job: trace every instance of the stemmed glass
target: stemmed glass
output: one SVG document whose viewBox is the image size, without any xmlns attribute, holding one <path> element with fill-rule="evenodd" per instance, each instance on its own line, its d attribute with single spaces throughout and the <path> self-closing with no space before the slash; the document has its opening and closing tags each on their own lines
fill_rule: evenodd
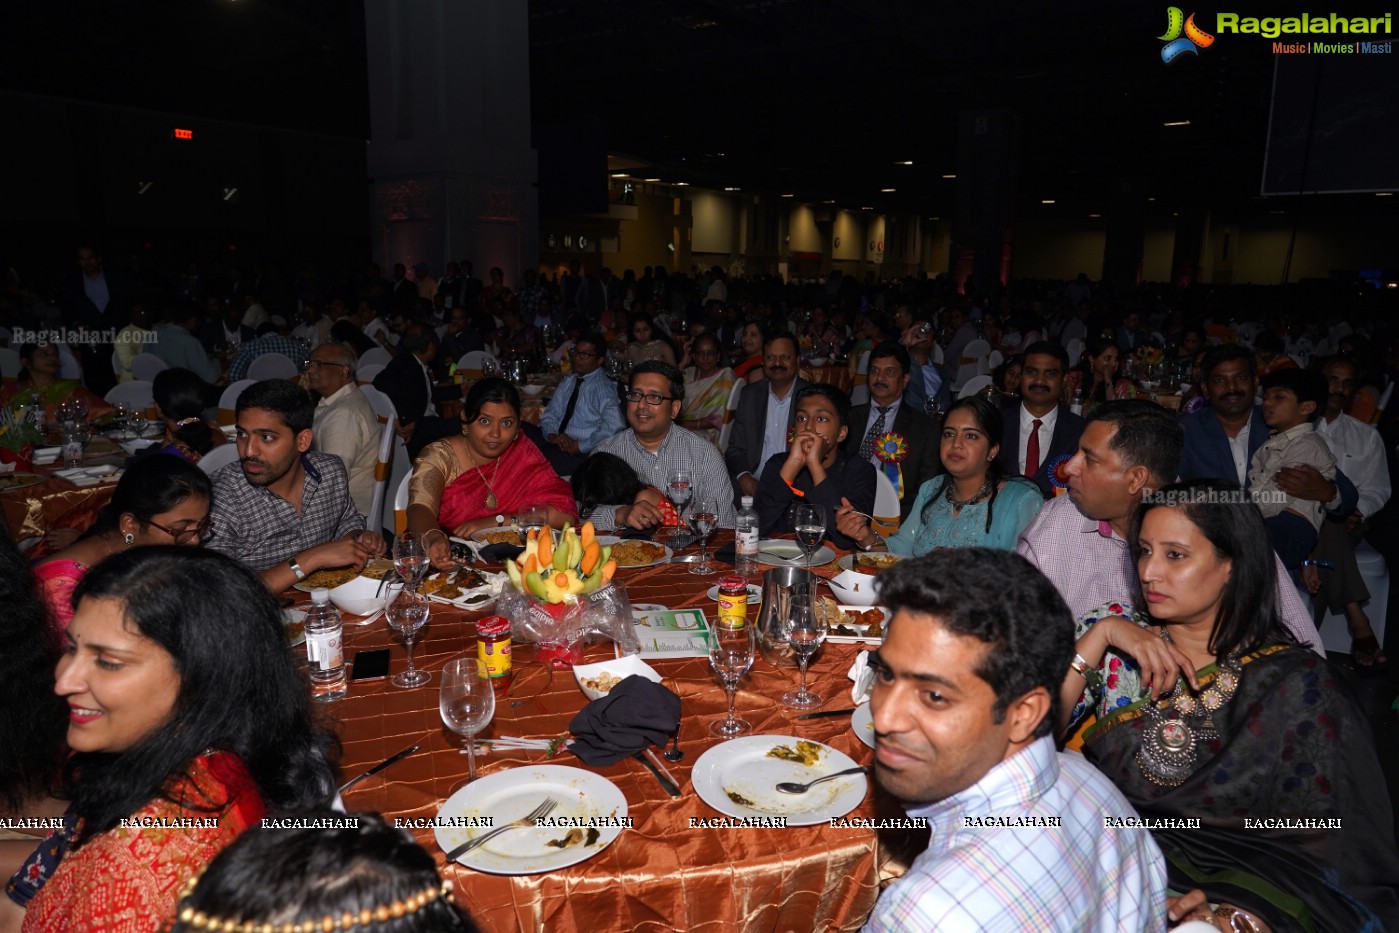
<svg viewBox="0 0 1399 933">
<path fill-rule="evenodd" d="M 796 534 L 796 538 L 806 557 L 807 570 L 810 571 L 814 554 L 821 545 L 826 533 L 826 511 L 824 506 L 804 503 L 797 503 L 792 506 L 791 522 Z"/>
<path fill-rule="evenodd" d="M 412 688 L 422 686 L 430 681 L 431 673 L 414 668 L 413 643 L 415 634 L 426 624 L 429 614 L 429 599 L 407 586 L 393 585 L 390 589 L 390 595 L 386 610 L 386 618 L 391 627 L 402 635 L 407 649 L 408 665 L 407 670 L 391 678 L 391 684 L 403 688 Z"/>
<path fill-rule="evenodd" d="M 752 732 L 751 724 L 735 717 L 735 695 L 738 682 L 749 669 L 754 661 L 756 644 L 756 623 L 747 621 L 739 627 L 717 625 L 711 628 L 708 646 L 711 666 L 724 682 L 728 699 L 728 714 L 726 719 L 712 722 L 709 728 L 710 734 L 723 738 L 730 738 Z"/>
<path fill-rule="evenodd" d="M 527 534 L 531 530 L 541 531 L 547 524 L 547 509 L 539 506 L 527 506 L 518 511 L 517 522 L 521 530 Z"/>
<path fill-rule="evenodd" d="M 492 378 L 501 375 L 501 367 L 497 360 L 493 357 L 488 357 L 483 361 L 482 368 L 482 373 L 484 378 Z"/>
<path fill-rule="evenodd" d="M 150 425 L 150 420 L 147 416 L 146 411 L 138 407 L 133 407 L 129 410 L 126 420 L 127 426 L 134 440 L 141 440 Z"/>
<path fill-rule="evenodd" d="M 678 515 L 683 516 L 692 496 L 693 480 L 691 471 L 677 469 L 669 472 L 666 492 Z"/>
<path fill-rule="evenodd" d="M 429 560 L 426 548 L 422 536 L 409 532 L 403 532 L 394 539 L 393 554 L 395 568 L 402 580 L 415 591 L 428 570 Z"/>
<path fill-rule="evenodd" d="M 448 729 L 465 737 L 469 771 L 467 784 L 477 778 L 473 738 L 491 722 L 495 709 L 495 697 L 493 687 L 480 661 L 468 658 L 458 658 L 448 662 L 443 671 L 439 697 L 440 716 Z"/>
<path fill-rule="evenodd" d="M 698 563 L 690 569 L 690 573 L 700 575 L 709 575 L 716 572 L 707 562 L 707 539 L 717 523 L 717 501 L 711 497 L 700 497 L 694 501 L 693 511 L 691 513 L 691 524 L 700 541 L 700 555 Z"/>
<path fill-rule="evenodd" d="M 818 706 L 823 702 L 820 696 L 808 690 L 806 684 L 806 673 L 810 658 L 825 640 L 827 629 L 824 619 L 816 610 L 811 598 L 792 599 L 789 616 L 782 623 L 783 634 L 797 655 L 800 672 L 800 687 L 797 691 L 785 693 L 782 698 L 783 705 L 795 709 L 808 709 Z"/>
</svg>

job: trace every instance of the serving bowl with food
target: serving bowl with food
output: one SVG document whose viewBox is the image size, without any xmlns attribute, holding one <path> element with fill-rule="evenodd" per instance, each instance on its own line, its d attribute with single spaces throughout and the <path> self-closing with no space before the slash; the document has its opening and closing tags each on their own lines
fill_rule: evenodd
<svg viewBox="0 0 1399 933">
<path fill-rule="evenodd" d="M 606 695 L 618 684 L 629 676 L 637 675 L 657 683 L 662 681 L 661 675 L 635 655 L 625 655 L 617 659 L 573 667 L 573 672 L 581 690 L 592 701 Z"/>
</svg>

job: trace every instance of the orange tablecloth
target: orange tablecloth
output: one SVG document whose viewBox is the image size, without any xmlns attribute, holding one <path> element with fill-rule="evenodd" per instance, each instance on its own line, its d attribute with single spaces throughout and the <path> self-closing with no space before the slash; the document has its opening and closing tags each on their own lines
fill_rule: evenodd
<svg viewBox="0 0 1399 933">
<path fill-rule="evenodd" d="M 456 883 L 455 896 L 486 931 L 717 931 L 856 930 L 871 910 L 882 883 L 897 877 L 926 842 L 926 834 L 829 827 L 725 829 L 691 828 L 690 818 L 720 816 L 698 798 L 689 782 L 691 768 L 705 750 L 720 744 L 706 729 L 726 712 L 726 698 L 704 659 L 650 661 L 682 700 L 681 763 L 667 765 L 681 783 L 682 797 L 670 799 L 642 764 L 632 759 L 594 770 L 613 781 L 625 795 L 634 823 L 610 847 L 585 863 L 545 875 L 505 877 L 479 873 L 455 864 L 443 869 Z M 431 818 L 467 775 L 460 738 L 444 729 L 437 708 L 441 669 L 450 658 L 475 654 L 474 620 L 480 616 L 436 604 L 414 658 L 435 677 L 426 687 L 403 691 L 383 681 L 350 685 L 350 695 L 336 705 L 344 747 L 343 772 L 350 778 L 410 744 L 421 743 L 424 750 L 350 790 L 344 799 L 348 810 L 377 810 L 389 818 Z M 789 734 L 825 742 L 862 763 L 872 763 L 872 752 L 853 736 L 847 716 L 801 721 L 777 699 L 796 682 L 795 671 L 775 668 L 760 658 L 739 689 L 737 707 L 758 733 Z M 500 692 L 494 721 L 483 735 L 551 737 L 566 734 L 569 721 L 587 702 L 569 671 L 559 671 L 548 689 L 515 710 Z M 703 606 L 712 619 L 714 606 L 703 593 L 718 577 L 690 575 L 686 564 L 619 573 L 633 602 L 658 602 L 672 607 Z M 832 709 L 850 706 L 848 670 L 857 648 L 827 644 L 812 665 L 811 682 Z M 516 647 L 514 699 L 532 696 L 546 677 L 529 647 Z M 347 653 L 391 644 L 386 625 L 380 622 L 365 629 L 346 628 Z M 486 773 L 546 761 L 544 752 L 490 754 L 477 760 Z M 895 801 L 874 789 L 852 816 L 902 816 Z M 413 829 L 414 836 L 441 861 L 443 856 L 430 829 Z M 394 639 L 392 672 L 405 669 L 405 651 Z M 610 646 L 594 646 L 588 654 L 593 661 L 612 655 Z M 588 767 L 565 752 L 553 763 Z"/>
<path fill-rule="evenodd" d="M 69 528 L 85 531 L 95 519 L 98 511 L 111 499 L 116 483 L 106 482 L 90 486 L 79 487 L 61 478 L 51 476 L 52 471 L 63 468 L 62 461 L 49 465 L 33 467 L 30 472 L 51 477 L 45 482 L 21 489 L 0 493 L 0 508 L 7 528 L 16 541 L 43 536 L 56 529 Z M 126 459 L 120 448 L 105 439 L 95 438 L 89 443 L 84 465 L 107 463 L 119 465 Z M 43 556 L 42 550 L 30 550 L 29 555 L 31 559 Z"/>
</svg>

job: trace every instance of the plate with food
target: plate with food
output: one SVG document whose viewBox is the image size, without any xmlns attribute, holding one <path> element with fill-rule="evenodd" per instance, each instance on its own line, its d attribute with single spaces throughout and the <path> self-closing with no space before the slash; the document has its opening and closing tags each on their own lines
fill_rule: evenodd
<svg viewBox="0 0 1399 933">
<path fill-rule="evenodd" d="M 351 581 L 360 576 L 360 571 L 354 567 L 342 567 L 342 568 L 318 570 L 308 575 L 302 580 L 294 584 L 293 588 L 303 592 L 309 593 L 318 588 L 333 589 Z"/>
<path fill-rule="evenodd" d="M 840 558 L 838 564 L 842 569 L 870 575 L 875 575 L 890 568 L 905 558 L 901 556 L 883 552 L 868 552 L 846 555 Z"/>
<path fill-rule="evenodd" d="M 293 647 L 303 644 L 306 639 L 304 627 L 304 621 L 306 617 L 306 612 L 301 610 L 288 608 L 282 610 L 284 629 L 286 633 L 288 647 Z"/>
<path fill-rule="evenodd" d="M 869 607 L 856 605 L 840 604 L 828 597 L 816 597 L 816 609 L 827 626 L 827 641 L 836 644 L 848 644 L 867 643 L 877 645 L 882 643 L 885 626 L 891 614 L 886 608 L 877 606 Z"/>
<path fill-rule="evenodd" d="M 611 689 L 628 677 L 634 675 L 640 676 L 656 683 L 662 683 L 661 675 L 635 655 L 627 655 L 617 659 L 573 667 L 573 673 L 580 687 L 589 700 L 596 700 L 609 693 Z"/>
<path fill-rule="evenodd" d="M 875 748 L 875 733 L 873 721 L 871 704 L 867 701 L 857 707 L 851 718 L 851 729 L 859 741 L 871 748 Z"/>
<path fill-rule="evenodd" d="M 701 799 L 717 811 L 733 817 L 785 817 L 787 826 L 824 824 L 855 809 L 865 798 L 869 785 L 865 774 L 853 774 L 822 783 L 799 795 L 784 794 L 775 788 L 781 782 L 810 782 L 825 775 L 859 766 L 856 762 L 839 751 L 821 743 L 784 735 L 749 735 L 723 742 L 705 751 L 695 763 L 690 780 Z"/>
<path fill-rule="evenodd" d="M 796 566 L 802 568 L 807 567 L 807 559 L 804 551 L 795 541 L 786 539 L 765 539 L 759 541 L 757 559 L 759 563 L 772 566 Z M 830 547 L 823 545 L 814 552 L 810 561 L 812 567 L 819 567 L 835 559 L 835 553 Z"/>
<path fill-rule="evenodd" d="M 642 540 L 619 540 L 615 542 L 600 541 L 605 545 L 611 543 L 611 559 L 615 560 L 619 569 L 637 569 L 651 567 L 666 563 L 673 557 L 673 552 L 669 547 L 653 542 Z"/>
<path fill-rule="evenodd" d="M 607 848 L 622 833 L 628 813 L 627 801 L 618 787 L 603 776 L 582 769 L 558 765 L 536 765 L 509 769 L 477 779 L 448 798 L 439 810 L 434 833 L 438 844 L 446 852 L 492 830 L 526 817 L 548 798 L 558 801 L 558 806 L 542 821 L 543 825 L 525 826 L 502 833 L 459 857 L 456 862 L 477 871 L 501 875 L 530 875 L 550 872 L 587 860 Z"/>
<path fill-rule="evenodd" d="M 394 572 L 394 561 L 390 558 L 374 558 L 369 561 L 359 575 L 380 581 Z"/>
<path fill-rule="evenodd" d="M 470 535 L 471 540 L 488 546 L 503 544 L 518 547 L 524 546 L 524 530 L 516 526 L 499 526 L 480 529 Z"/>
<path fill-rule="evenodd" d="M 474 610 L 484 610 L 493 606 L 507 577 L 505 573 L 490 573 L 467 568 L 454 571 L 447 571 L 430 574 L 423 582 L 421 591 L 432 600 L 449 603 L 463 609 Z"/>
<path fill-rule="evenodd" d="M 24 472 L 12 472 L 8 473 L 0 473 L 0 492 L 18 490 L 42 483 L 48 478 L 38 474 Z"/>
</svg>

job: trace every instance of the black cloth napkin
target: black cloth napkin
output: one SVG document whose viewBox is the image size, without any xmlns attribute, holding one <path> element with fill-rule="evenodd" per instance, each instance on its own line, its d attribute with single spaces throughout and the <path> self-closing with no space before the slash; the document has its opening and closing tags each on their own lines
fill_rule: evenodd
<svg viewBox="0 0 1399 933">
<path fill-rule="evenodd" d="M 680 711 L 680 698 L 666 687 L 638 675 L 631 675 L 624 679 L 607 694 L 584 707 L 572 720 L 569 727 L 575 738 L 569 749 L 586 764 L 597 766 L 609 765 L 643 751 L 650 745 L 663 745 L 678 728 Z"/>
<path fill-rule="evenodd" d="M 502 563 L 506 560 L 518 558 L 524 551 L 524 547 L 505 543 L 486 545 L 480 549 L 480 556 L 489 563 Z"/>
</svg>

